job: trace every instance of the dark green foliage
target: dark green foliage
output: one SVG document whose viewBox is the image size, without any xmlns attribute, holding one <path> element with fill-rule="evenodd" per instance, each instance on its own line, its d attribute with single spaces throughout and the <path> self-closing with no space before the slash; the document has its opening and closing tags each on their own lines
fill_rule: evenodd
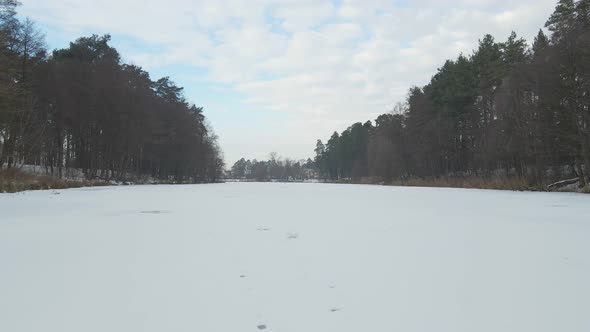
<svg viewBox="0 0 590 332">
<path fill-rule="evenodd" d="M 315 161 L 318 168 L 326 177 L 332 180 L 337 180 L 361 176 L 367 172 L 368 168 L 369 133 L 373 127 L 370 121 L 364 124 L 360 123 L 356 123 L 341 133 L 341 135 L 336 132 L 332 135 L 325 146 L 319 139 L 315 150 L 316 154 Z"/>
</svg>

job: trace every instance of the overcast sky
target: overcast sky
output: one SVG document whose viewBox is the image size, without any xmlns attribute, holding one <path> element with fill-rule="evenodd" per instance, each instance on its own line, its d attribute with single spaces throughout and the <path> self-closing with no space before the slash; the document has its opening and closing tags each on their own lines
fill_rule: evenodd
<svg viewBox="0 0 590 332">
<path fill-rule="evenodd" d="M 31 17 L 46 32 L 49 49 L 66 47 L 71 39 L 95 33 L 113 35 L 112 43 L 121 53 L 124 61 L 140 65 L 151 73 L 153 79 L 167 75 L 184 88 L 187 99 L 205 108 L 205 113 L 219 137 L 221 146 L 230 165 L 240 157 L 266 159 L 272 150 L 285 157 L 302 158 L 312 157 L 317 138 L 327 139 L 334 130 L 341 131 L 354 122 L 364 122 L 392 109 L 397 102 L 404 101 L 407 90 L 413 85 L 424 85 L 445 60 L 472 51 L 485 33 L 490 33 L 500 41 L 505 40 L 513 30 L 530 41 L 554 9 L 557 0 L 396 0 L 288 0 L 280 1 L 258 0 L 22 0 L 21 15 Z"/>
</svg>

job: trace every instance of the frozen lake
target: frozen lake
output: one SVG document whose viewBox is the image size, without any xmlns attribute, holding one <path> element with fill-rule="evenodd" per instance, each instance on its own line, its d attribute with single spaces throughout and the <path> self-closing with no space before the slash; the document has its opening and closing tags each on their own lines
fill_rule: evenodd
<svg viewBox="0 0 590 332">
<path fill-rule="evenodd" d="M 521 332 L 590 331 L 590 195 L 318 184 L 230 183 L 213 185 L 115 187 L 0 194 L 0 331 L 21 332 L 151 332 L 172 331 L 211 332 L 266 331 L 270 332 L 457 331 Z"/>
</svg>

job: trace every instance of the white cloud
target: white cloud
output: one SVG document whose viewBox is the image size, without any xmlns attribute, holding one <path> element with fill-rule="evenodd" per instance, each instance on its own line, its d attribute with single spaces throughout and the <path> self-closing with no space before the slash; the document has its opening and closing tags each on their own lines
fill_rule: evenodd
<svg viewBox="0 0 590 332">
<path fill-rule="evenodd" d="M 455 57 L 460 53 L 469 53 L 477 47 L 477 40 L 487 32 L 502 40 L 513 30 L 531 40 L 554 8 L 556 0 L 525 0 L 518 2 L 503 0 L 438 0 L 406 1 L 376 0 L 344 0 L 337 6 L 334 1 L 298 0 L 273 1 L 269 0 L 198 0 L 140 1 L 106 0 L 98 1 L 58 0 L 28 0 L 21 11 L 44 24 L 62 29 L 66 35 L 75 38 L 83 31 L 107 32 L 133 38 L 154 46 L 144 51 L 119 46 L 125 57 L 150 69 L 169 64 L 197 66 L 209 69 L 209 81 L 229 83 L 246 95 L 245 103 L 284 114 L 290 121 L 280 124 L 260 123 L 258 128 L 241 128 L 214 122 L 230 163 L 241 155 L 264 158 L 270 148 L 286 155 L 302 157 L 312 154 L 315 138 L 328 136 L 334 130 L 341 130 L 354 121 L 365 121 L 391 109 L 396 102 L 404 100 L 408 87 L 426 83 L 445 59 Z M 281 138 L 264 141 L 266 128 L 281 125 Z M 244 130 L 255 130 L 259 135 L 243 134 Z"/>
</svg>

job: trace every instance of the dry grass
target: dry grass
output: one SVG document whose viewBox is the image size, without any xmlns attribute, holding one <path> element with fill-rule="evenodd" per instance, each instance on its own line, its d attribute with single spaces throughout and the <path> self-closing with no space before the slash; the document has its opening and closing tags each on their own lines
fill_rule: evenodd
<svg viewBox="0 0 590 332">
<path fill-rule="evenodd" d="M 76 181 L 59 179 L 49 176 L 37 176 L 25 173 L 15 169 L 9 169 L 7 170 L 0 170 L 0 193 L 12 193 L 30 190 L 38 190 L 61 189 L 86 187 L 95 186 L 102 186 L 111 185 L 107 182 L 99 181 Z"/>
<path fill-rule="evenodd" d="M 390 185 L 423 187 L 434 187 L 457 188 L 482 189 L 507 190 L 533 190 L 538 189 L 531 186 L 528 180 L 521 178 L 481 178 L 469 177 L 467 178 L 446 178 L 424 179 L 419 179 L 399 180 L 395 181 Z"/>
<path fill-rule="evenodd" d="M 399 179 L 387 182 L 378 177 L 362 177 L 364 178 L 350 180 L 328 181 L 328 183 L 380 185 L 397 186 L 420 187 L 458 188 L 477 189 L 511 190 L 524 191 L 545 191 L 545 187 L 539 186 L 533 186 L 528 180 L 521 178 L 479 178 L 475 177 L 457 178 L 413 178 L 403 180 Z"/>
<path fill-rule="evenodd" d="M 377 177 L 363 177 L 361 178 L 353 181 L 353 183 L 358 184 L 381 184 L 381 185 L 385 184 L 381 178 Z"/>
</svg>

